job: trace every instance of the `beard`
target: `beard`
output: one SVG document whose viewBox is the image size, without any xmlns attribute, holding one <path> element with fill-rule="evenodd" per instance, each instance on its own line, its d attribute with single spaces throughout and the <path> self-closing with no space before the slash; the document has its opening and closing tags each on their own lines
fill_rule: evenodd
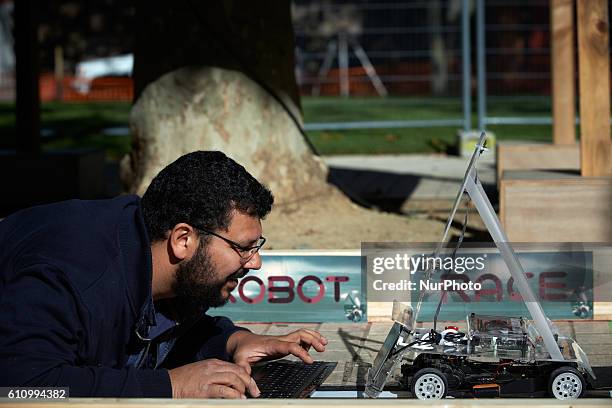
<svg viewBox="0 0 612 408">
<path fill-rule="evenodd" d="M 229 301 L 229 297 L 224 297 L 222 289 L 228 281 L 237 280 L 244 275 L 242 268 L 221 281 L 216 275 L 214 266 L 207 252 L 205 246 L 201 240 L 200 243 L 192 258 L 179 264 L 173 288 L 176 297 L 173 299 L 174 307 L 181 320 L 186 320 L 200 316 L 204 309 L 212 307 L 220 307 L 224 305 Z"/>
</svg>

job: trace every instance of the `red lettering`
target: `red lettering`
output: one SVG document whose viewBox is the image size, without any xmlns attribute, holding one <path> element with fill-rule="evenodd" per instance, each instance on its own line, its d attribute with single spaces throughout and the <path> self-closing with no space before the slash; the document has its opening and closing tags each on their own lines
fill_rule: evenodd
<svg viewBox="0 0 612 408">
<path fill-rule="evenodd" d="M 301 279 L 298 283 L 297 288 L 298 295 L 303 302 L 308 303 L 313 303 L 311 304 L 318 303 L 323 297 L 325 292 L 325 288 L 322 281 L 317 277 L 313 275 L 307 275 Z M 318 294 L 312 298 L 308 297 L 304 294 L 303 287 L 307 281 L 314 281 L 318 286 Z"/>
<path fill-rule="evenodd" d="M 242 300 L 247 303 L 252 304 L 256 304 L 262 302 L 264 298 L 265 294 L 265 287 L 262 280 L 255 276 L 247 276 L 241 280 L 238 289 L 239 295 Z M 260 291 L 258 295 L 254 298 L 249 298 L 244 292 L 244 286 L 251 281 L 256 282 L 259 287 Z"/>
<path fill-rule="evenodd" d="M 292 302 L 295 296 L 293 288 L 294 288 L 294 281 L 291 277 L 285 276 L 270 276 L 268 279 L 268 299 L 269 303 L 278 303 L 283 304 Z M 274 283 L 276 282 L 285 282 L 289 285 L 285 286 L 275 286 Z M 275 297 L 274 294 L 276 293 L 285 293 L 288 295 L 285 297 Z"/>
<path fill-rule="evenodd" d="M 502 300 L 503 296 L 502 282 L 498 277 L 492 274 L 487 273 L 480 276 L 476 279 L 475 283 L 481 283 L 487 280 L 493 281 L 495 285 L 495 288 L 490 288 L 478 290 L 475 291 L 475 301 L 480 301 L 481 296 L 491 295 L 495 295 L 498 302 Z"/>
<path fill-rule="evenodd" d="M 523 301 L 523 299 L 520 293 L 514 291 L 513 286 L 514 280 L 512 276 L 508 281 L 507 284 L 507 288 L 508 296 L 509 294 L 511 300 L 516 301 Z M 525 275 L 527 279 L 533 278 L 534 274 L 530 272 L 526 272 Z"/>
<path fill-rule="evenodd" d="M 345 276 L 329 276 L 324 279 L 328 282 L 333 282 L 334 284 L 334 298 L 335 302 L 339 302 L 340 298 L 340 283 L 349 281 L 349 277 Z"/>
<path fill-rule="evenodd" d="M 563 282 L 546 282 L 547 278 L 565 278 L 567 274 L 566 272 L 542 272 L 539 276 L 539 291 L 541 299 L 547 301 L 559 300 L 563 300 L 567 299 L 567 295 L 562 293 L 546 293 L 546 289 L 565 289 L 567 285 Z"/>
</svg>

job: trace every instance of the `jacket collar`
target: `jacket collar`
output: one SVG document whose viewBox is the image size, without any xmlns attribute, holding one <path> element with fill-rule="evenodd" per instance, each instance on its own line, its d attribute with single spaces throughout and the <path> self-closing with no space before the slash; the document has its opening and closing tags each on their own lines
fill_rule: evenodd
<svg viewBox="0 0 612 408">
<path fill-rule="evenodd" d="M 135 195 L 125 197 L 125 202 L 118 226 L 118 238 L 121 261 L 127 286 L 127 294 L 133 313 L 138 316 L 137 326 L 145 325 L 150 326 L 155 325 L 155 311 L 152 298 L 152 257 L 150 243 L 142 214 L 139 197 Z"/>
</svg>

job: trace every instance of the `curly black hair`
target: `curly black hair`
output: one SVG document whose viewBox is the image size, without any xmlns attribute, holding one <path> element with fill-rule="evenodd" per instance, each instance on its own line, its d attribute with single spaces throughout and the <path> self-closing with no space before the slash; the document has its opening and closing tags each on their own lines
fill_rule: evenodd
<svg viewBox="0 0 612 408">
<path fill-rule="evenodd" d="M 183 222 L 198 228 L 203 228 L 212 230 L 227 229 L 231 221 L 230 216 L 233 209 L 249 215 L 263 218 L 270 212 L 274 200 L 271 191 L 259 182 L 240 165 L 223 153 L 216 151 L 196 151 L 182 156 L 166 167 L 154 178 L 143 196 L 141 201 L 143 216 L 149 237 L 152 242 L 164 240 L 171 229 L 179 223 Z"/>
</svg>

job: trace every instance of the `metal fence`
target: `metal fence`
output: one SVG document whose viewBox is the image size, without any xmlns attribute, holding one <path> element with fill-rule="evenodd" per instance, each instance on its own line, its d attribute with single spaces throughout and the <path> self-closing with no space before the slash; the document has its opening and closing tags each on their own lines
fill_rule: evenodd
<svg viewBox="0 0 612 408">
<path fill-rule="evenodd" d="M 293 7 L 294 25 L 297 45 L 298 77 L 303 93 L 314 95 L 387 95 L 459 95 L 461 88 L 461 7 L 457 9 L 453 4 L 461 4 L 461 0 L 440 1 L 357 2 L 335 1 L 312 2 L 305 0 L 296 0 Z"/>
<path fill-rule="evenodd" d="M 432 105 L 452 103 L 453 109 L 442 109 L 441 117 L 415 120 L 377 120 L 364 116 L 340 123 L 305 123 L 308 130 L 371 128 L 450 126 L 479 127 L 496 124 L 551 124 L 551 119 L 545 111 L 500 114 L 496 106 L 504 100 L 520 105 L 538 96 L 544 106 L 550 105 L 550 63 L 549 0 L 293 0 L 292 9 L 296 40 L 296 75 L 304 98 L 321 96 L 368 97 L 384 106 L 385 97 L 418 98 Z M 0 63 L 0 100 L 14 99 L 14 74 L 3 64 L 11 59 L 6 56 L 12 45 L 9 2 L 0 2 Z M 472 111 L 478 113 L 478 123 L 471 123 Z"/>
<path fill-rule="evenodd" d="M 488 124 L 551 124 L 551 117 L 515 116 L 487 116 L 487 106 L 512 99 L 516 105 L 540 95 L 546 104 L 550 104 L 550 44 L 549 21 L 550 5 L 548 0 L 508 0 L 354 1 L 322 1 L 294 0 L 293 13 L 296 35 L 297 77 L 303 97 L 337 95 L 346 97 L 369 96 L 427 97 L 442 101 L 449 98 L 461 101 L 456 112 L 447 112 L 448 117 L 423 121 L 369 121 L 365 117 L 355 123 L 306 123 L 309 130 L 381 127 L 419 127 L 461 125 L 466 129 L 471 128 L 472 99 L 475 99 L 478 116 L 477 128 L 483 128 Z"/>
</svg>

